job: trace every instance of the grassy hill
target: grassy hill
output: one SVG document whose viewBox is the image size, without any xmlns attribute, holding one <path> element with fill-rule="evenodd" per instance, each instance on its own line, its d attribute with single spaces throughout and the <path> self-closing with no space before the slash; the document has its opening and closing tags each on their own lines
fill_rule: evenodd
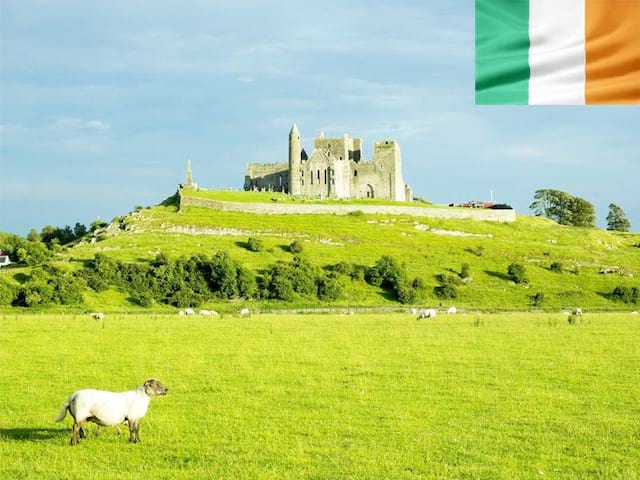
<svg viewBox="0 0 640 480">
<path fill-rule="evenodd" d="M 365 215 L 264 215 L 220 211 L 193 207 L 178 208 L 175 202 L 169 201 L 161 205 L 135 211 L 119 219 L 95 243 L 83 242 L 64 250 L 55 257 L 55 265 L 70 270 L 81 268 L 98 253 L 127 262 L 151 262 L 160 251 L 171 259 L 198 254 L 210 255 L 225 250 L 233 258 L 259 276 L 265 269 L 279 261 L 290 262 L 293 257 L 287 246 L 296 239 L 302 243 L 304 257 L 313 264 L 328 270 L 339 262 L 371 267 L 382 255 L 392 256 L 405 266 L 409 279 L 420 278 L 424 285 L 413 305 L 421 306 L 450 306 L 474 310 L 525 310 L 533 308 L 533 296 L 542 293 L 545 299 L 535 307 L 550 310 L 576 307 L 602 310 L 635 310 L 637 306 L 613 301 L 609 295 L 616 286 L 640 286 L 640 235 L 561 226 L 549 220 L 521 215 L 512 224 L 463 220 L 430 219 L 406 216 Z M 338 300 L 328 303 L 305 297 L 296 297 L 295 301 L 249 300 L 249 306 L 268 309 L 330 306 L 401 307 L 390 291 L 367 284 L 364 280 L 342 276 L 343 294 Z M 84 304 L 81 308 L 125 311 L 138 309 L 123 292 L 111 289 L 98 293 L 88 289 L 84 293 Z M 439 285 L 438 275 L 457 276 L 465 262 L 470 265 L 471 281 L 457 287 L 457 298 L 444 300 L 436 297 L 433 289 Z M 30 276 L 29 268 L 2 269 L 0 276 L 4 281 L 17 287 Z M 526 266 L 529 284 L 513 284 L 505 273 L 512 262 Z M 243 201 L 243 193 L 207 192 L 209 198 Z M 204 305 L 223 310 L 239 308 L 236 302 L 211 300 Z M 249 236 L 262 238 L 264 249 L 259 252 L 248 251 L 246 243 Z M 244 200 L 259 201 L 251 192 Z M 163 305 L 153 305 L 158 310 L 174 309 Z M 553 263 L 561 265 L 561 272 L 550 268 Z"/>
</svg>

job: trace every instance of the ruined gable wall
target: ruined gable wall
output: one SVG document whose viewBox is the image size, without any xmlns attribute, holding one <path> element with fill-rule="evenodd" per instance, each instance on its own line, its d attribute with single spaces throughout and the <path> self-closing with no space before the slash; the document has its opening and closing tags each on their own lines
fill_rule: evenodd
<svg viewBox="0 0 640 480">
<path fill-rule="evenodd" d="M 276 191 L 289 192 L 289 167 L 287 163 L 279 163 L 277 164 L 248 164 L 244 187 L 245 190 L 257 190 Z"/>
</svg>

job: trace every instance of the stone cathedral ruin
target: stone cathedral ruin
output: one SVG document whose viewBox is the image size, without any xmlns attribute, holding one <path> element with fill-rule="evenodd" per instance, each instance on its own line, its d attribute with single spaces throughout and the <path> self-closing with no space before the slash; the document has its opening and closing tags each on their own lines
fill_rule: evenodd
<svg viewBox="0 0 640 480">
<path fill-rule="evenodd" d="M 312 152 L 309 156 L 301 146 L 299 130 L 294 123 L 289 134 L 289 156 L 288 163 L 267 164 L 250 163 L 247 167 L 244 186 L 244 190 L 271 191 L 285 192 L 293 196 L 302 196 L 338 199 L 361 198 L 375 198 L 399 201 L 412 201 L 412 189 L 404 183 L 401 165 L 401 155 L 398 143 L 393 140 L 375 141 L 372 161 L 367 161 L 362 158 L 362 139 L 351 137 L 345 134 L 341 137 L 327 139 L 322 133 L 315 138 Z"/>
</svg>

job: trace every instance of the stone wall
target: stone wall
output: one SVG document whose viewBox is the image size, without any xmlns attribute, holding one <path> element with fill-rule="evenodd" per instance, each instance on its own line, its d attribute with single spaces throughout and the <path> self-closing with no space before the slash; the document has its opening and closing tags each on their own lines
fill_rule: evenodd
<svg viewBox="0 0 640 480">
<path fill-rule="evenodd" d="M 406 215 L 420 217 L 452 219 L 467 219 L 503 222 L 511 222 L 516 220 L 515 210 L 469 209 L 455 208 L 441 208 L 417 206 L 352 205 L 303 204 L 267 203 L 245 203 L 220 201 L 180 195 L 180 206 L 204 207 L 222 211 L 277 215 L 298 214 L 330 214 L 345 215 L 359 210 L 367 214 L 400 215 Z"/>
</svg>

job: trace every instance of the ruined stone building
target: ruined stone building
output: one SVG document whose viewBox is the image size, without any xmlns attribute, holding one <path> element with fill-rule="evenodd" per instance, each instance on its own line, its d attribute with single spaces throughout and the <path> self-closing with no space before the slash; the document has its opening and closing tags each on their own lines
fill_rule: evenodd
<svg viewBox="0 0 640 480">
<path fill-rule="evenodd" d="M 345 135 L 335 138 L 325 138 L 322 133 L 314 141 L 314 146 L 310 156 L 301 148 L 300 133 L 295 123 L 289 134 L 289 163 L 267 164 L 248 163 L 244 186 L 245 190 L 273 191 L 284 192 L 294 196 L 305 196 L 342 199 L 353 198 L 376 198 L 400 201 L 411 201 L 412 195 L 410 187 L 405 185 L 402 174 L 400 149 L 398 143 L 392 140 L 375 141 L 372 161 L 367 161 L 362 158 L 362 139 Z"/>
</svg>

